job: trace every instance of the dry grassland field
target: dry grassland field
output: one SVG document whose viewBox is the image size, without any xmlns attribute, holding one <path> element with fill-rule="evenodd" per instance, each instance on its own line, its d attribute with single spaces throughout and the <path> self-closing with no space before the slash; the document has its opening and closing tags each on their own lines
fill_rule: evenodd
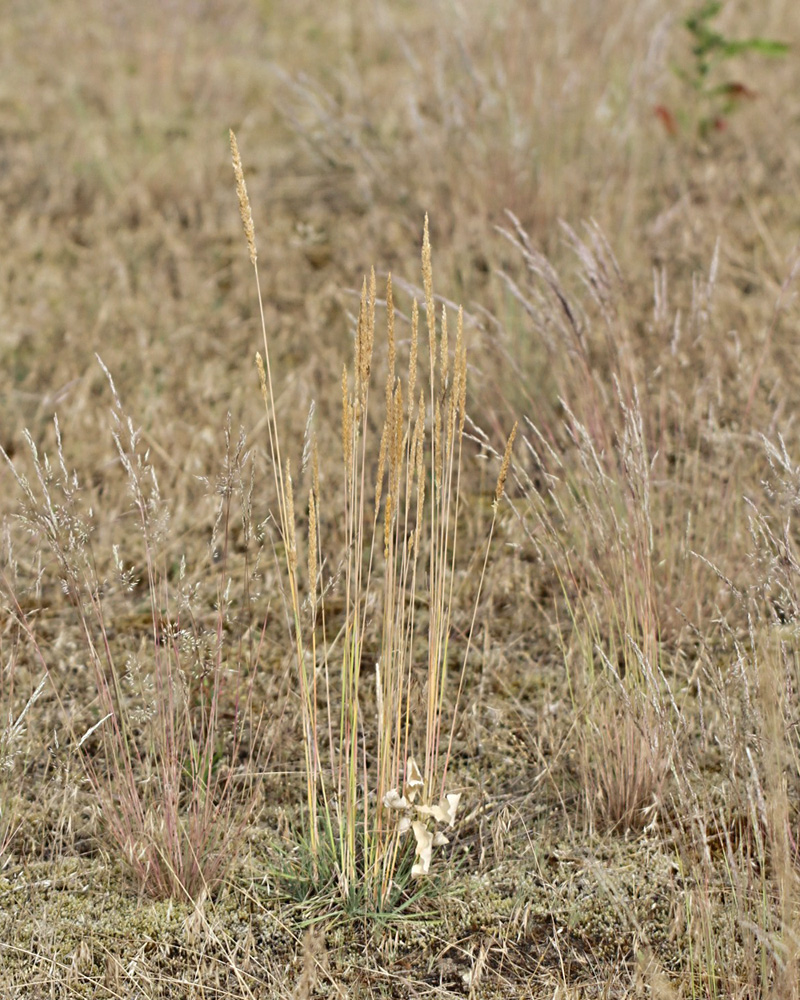
<svg viewBox="0 0 800 1000">
<path fill-rule="evenodd" d="M 141 0 L 3 0 L 0 32 L 0 999 L 609 998 L 787 1000 L 800 996 L 800 12 L 795 0 L 535 0 Z"/>
</svg>

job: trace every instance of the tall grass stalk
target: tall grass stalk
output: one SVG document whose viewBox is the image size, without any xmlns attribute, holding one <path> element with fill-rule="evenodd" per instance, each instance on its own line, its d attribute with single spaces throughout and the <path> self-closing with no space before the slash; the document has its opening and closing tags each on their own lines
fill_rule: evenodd
<svg viewBox="0 0 800 1000">
<path fill-rule="evenodd" d="M 453 826 L 460 795 L 446 790 L 457 710 L 486 563 L 484 559 L 465 645 L 456 658 L 450 647 L 458 541 L 463 432 L 466 417 L 467 361 L 462 312 L 458 313 L 453 346 L 445 308 L 437 321 L 430 242 L 426 216 L 422 249 L 426 336 L 421 333 L 418 303 L 413 301 L 408 365 L 404 378 L 399 376 L 392 281 L 386 284 L 386 378 L 377 404 L 374 390 L 377 290 L 374 269 L 361 291 L 352 364 L 341 372 L 342 514 L 346 548 L 336 576 L 344 590 L 344 621 L 333 636 L 325 601 L 334 583 L 322 574 L 326 561 L 320 529 L 323 500 L 314 458 L 307 504 L 308 524 L 306 580 L 301 579 L 295 518 L 296 502 L 290 461 L 283 462 L 251 212 L 235 135 L 230 137 L 241 214 L 255 276 L 262 324 L 263 354 L 256 357 L 267 415 L 269 450 L 277 496 L 304 740 L 308 837 L 315 875 L 332 870 L 342 898 L 373 910 L 385 908 L 393 895 L 406 833 L 413 832 L 415 857 L 411 875 L 428 874 L 433 848 L 448 841 L 442 829 Z M 512 434 L 498 481 L 487 554 L 509 465 Z M 379 440 L 372 431 L 376 406 L 382 406 Z M 461 673 L 455 686 L 450 679 L 454 664 Z M 425 373 L 423 387 L 417 385 L 420 366 Z"/>
</svg>

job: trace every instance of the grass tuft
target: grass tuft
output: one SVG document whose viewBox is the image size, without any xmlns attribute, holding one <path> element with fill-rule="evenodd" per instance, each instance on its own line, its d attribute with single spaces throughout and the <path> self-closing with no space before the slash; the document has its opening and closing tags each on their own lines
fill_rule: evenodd
<svg viewBox="0 0 800 1000">
<path fill-rule="evenodd" d="M 396 373 L 395 315 L 391 274 L 386 281 L 387 365 L 378 435 L 373 432 L 372 382 L 375 363 L 377 287 L 374 268 L 362 284 L 351 368 L 344 367 L 342 377 L 342 512 L 346 547 L 333 579 L 325 581 L 318 569 L 328 563 L 318 529 L 320 513 L 328 513 L 316 477 L 308 490 L 308 601 L 301 599 L 293 483 L 288 458 L 281 472 L 278 415 L 271 383 L 268 336 L 260 302 L 264 355 L 257 358 L 276 491 L 304 740 L 308 844 L 314 873 L 326 884 L 333 877 L 343 901 L 364 900 L 379 913 L 397 893 L 400 858 L 408 855 L 407 840 L 414 838 L 413 878 L 428 876 L 434 849 L 449 843 L 444 829 L 453 827 L 461 795 L 446 788 L 459 700 L 448 701 L 454 590 L 457 566 L 462 447 L 467 395 L 467 358 L 460 310 L 452 368 L 446 308 L 437 325 L 429 228 L 426 215 L 421 245 L 427 333 L 427 392 L 416 398 L 418 343 L 418 305 L 414 302 L 409 368 L 404 382 Z M 231 134 L 234 169 L 246 239 L 258 282 L 250 212 L 235 135 Z M 327 601 L 334 586 L 343 588 L 344 618 L 334 634 L 328 626 Z M 489 545 L 507 475 L 516 427 L 510 436 L 497 483 Z M 475 621 L 474 612 L 459 658 L 458 693 L 462 687 Z M 413 719 L 417 686 L 421 691 L 423 723 Z M 373 731 L 365 705 L 369 697 L 378 720 Z M 475 598 L 476 612 L 486 565 L 485 559 Z"/>
<path fill-rule="evenodd" d="M 59 701 L 68 724 L 72 751 L 78 756 L 102 820 L 104 834 L 143 892 L 155 898 L 197 899 L 216 891 L 240 848 L 242 831 L 257 798 L 262 751 L 260 722 L 251 702 L 258 659 L 258 644 L 230 643 L 227 636 L 234 619 L 226 565 L 232 505 L 237 492 L 245 519 L 248 510 L 245 438 L 234 443 L 227 427 L 225 468 L 217 483 L 222 555 L 212 618 L 199 608 L 182 558 L 176 575 L 170 569 L 168 505 L 161 495 L 157 474 L 134 423 L 125 413 L 110 374 L 100 360 L 111 390 L 114 445 L 127 479 L 132 513 L 139 521 L 141 565 L 125 561 L 118 546 L 113 546 L 114 579 L 100 577 L 93 539 L 95 514 L 82 503 L 80 480 L 68 471 L 60 430 L 56 421 L 56 461 L 41 455 L 28 438 L 36 477 L 33 483 L 6 456 L 22 496 L 24 525 L 38 538 L 45 539 L 56 561 L 60 583 L 77 616 L 83 652 L 95 686 L 94 699 L 79 712 L 69 711 L 66 686 L 38 640 L 34 622 L 9 591 L 14 613 Z M 144 601 L 137 631 L 126 644 L 128 657 L 121 662 L 106 608 L 116 596 L 142 589 Z M 17 721 L 17 730 L 42 688 L 41 684 Z M 91 719 L 81 733 L 77 724 L 82 715 Z"/>
</svg>

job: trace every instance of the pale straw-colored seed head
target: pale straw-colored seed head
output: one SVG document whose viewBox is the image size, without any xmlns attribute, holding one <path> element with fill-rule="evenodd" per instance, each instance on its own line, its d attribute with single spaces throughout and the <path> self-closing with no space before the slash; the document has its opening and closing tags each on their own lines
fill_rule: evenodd
<svg viewBox="0 0 800 1000">
<path fill-rule="evenodd" d="M 391 463 L 398 486 L 403 462 L 403 450 L 404 436 L 402 416 L 403 406 L 403 393 L 401 380 L 397 379 L 392 410 L 393 430 L 393 451 Z"/>
<path fill-rule="evenodd" d="M 410 435 L 408 461 L 408 469 L 413 479 L 416 469 L 417 435 L 417 427 L 415 422 L 412 433 Z M 419 414 L 417 414 L 417 422 L 419 419 Z M 410 426 L 408 430 L 412 430 Z"/>
<path fill-rule="evenodd" d="M 418 352 L 419 314 L 419 307 L 416 299 L 414 299 L 412 305 L 412 332 L 410 349 L 409 366 L 408 386 L 409 394 L 409 418 L 414 404 L 416 382 L 417 378 Z"/>
<path fill-rule="evenodd" d="M 426 212 L 424 223 L 422 254 L 422 269 L 428 327 L 432 353 L 434 349 L 435 337 L 435 311 L 433 295 L 433 278 L 431 244 L 430 245 L 428 217 Z"/>
<path fill-rule="evenodd" d="M 393 400 L 392 419 L 393 425 L 390 429 L 391 436 L 390 441 L 391 450 L 390 461 L 390 491 L 395 499 L 395 506 L 399 507 L 402 490 L 402 483 L 404 472 L 404 443 L 405 439 L 403 417 L 403 396 L 401 383 L 398 378 Z"/>
<path fill-rule="evenodd" d="M 384 559 L 388 562 L 390 555 L 390 544 L 392 536 L 393 516 L 394 512 L 393 497 L 391 492 L 387 493 L 384 515 Z"/>
<path fill-rule="evenodd" d="M 342 432 L 343 454 L 348 480 L 352 471 L 352 441 L 353 419 L 353 408 L 350 402 L 348 388 L 348 377 L 347 366 L 344 364 L 342 375 Z"/>
<path fill-rule="evenodd" d="M 314 493 L 318 503 L 320 495 L 319 460 L 316 434 L 314 434 L 312 441 L 312 481 Z"/>
<path fill-rule="evenodd" d="M 388 368 L 386 386 L 387 409 L 389 399 L 391 395 L 395 377 L 396 357 L 396 350 L 394 330 L 395 314 L 394 316 L 393 294 L 391 272 L 387 278 L 386 304 L 387 316 Z"/>
<path fill-rule="evenodd" d="M 240 213 L 248 246 L 251 263 L 255 267 L 257 260 L 257 255 L 253 222 L 251 209 L 246 187 L 241 159 L 235 134 L 232 129 L 229 130 L 230 142 Z"/>
<path fill-rule="evenodd" d="M 448 461 L 452 455 L 454 434 L 457 420 L 457 388 L 454 382 L 453 389 L 447 397 L 445 428 L 446 439 L 445 448 L 445 455 Z"/>
<path fill-rule="evenodd" d="M 415 537 L 419 539 L 422 528 L 425 498 L 425 475 L 424 460 L 425 410 L 424 395 L 420 393 L 419 403 L 414 431 L 414 460 L 417 495 L 417 513 L 415 531 Z"/>
<path fill-rule="evenodd" d="M 415 539 L 419 540 L 422 535 L 426 489 L 426 481 L 424 475 L 420 475 L 417 481 L 417 504 L 416 519 L 414 533 Z"/>
<path fill-rule="evenodd" d="M 498 504 L 504 493 L 515 437 L 517 432 L 518 422 L 515 422 L 506 444 L 496 487 L 494 505 Z"/>
<path fill-rule="evenodd" d="M 368 304 L 368 329 L 374 338 L 375 324 L 376 294 L 377 293 L 375 269 L 373 265 L 370 272 Z"/>
<path fill-rule="evenodd" d="M 442 305 L 441 324 L 440 365 L 440 383 L 442 396 L 446 392 L 448 384 L 449 366 L 449 351 L 446 307 Z"/>
<path fill-rule="evenodd" d="M 463 342 L 463 308 L 459 308 L 457 329 L 456 352 L 455 362 L 458 385 L 459 431 L 459 437 L 463 435 L 465 419 L 467 380 L 467 360 L 466 347 Z"/>
<path fill-rule="evenodd" d="M 434 428 L 432 438 L 432 447 L 434 462 L 434 480 L 437 487 L 441 489 L 443 470 L 442 425 L 442 418 L 440 400 L 437 395 L 434 408 Z"/>
<path fill-rule="evenodd" d="M 310 592 L 312 596 L 312 601 L 316 602 L 316 593 L 318 569 L 317 568 L 317 519 L 316 506 L 313 489 L 309 493 L 308 511 L 309 517 L 308 562 L 308 576 Z"/>
<path fill-rule="evenodd" d="M 378 462 L 378 469 L 376 477 L 375 496 L 375 517 L 377 518 L 381 502 L 386 465 L 387 451 L 392 422 L 391 413 L 391 408 L 393 404 L 391 393 L 390 395 L 386 418 L 382 429 Z"/>
<path fill-rule="evenodd" d="M 362 286 L 359 304 L 359 311 L 356 329 L 354 368 L 354 374 L 356 382 L 356 396 L 358 393 L 358 384 L 360 380 L 363 364 L 363 359 L 365 351 L 365 340 L 367 301 L 367 295 L 366 276 L 362 281 Z"/>
<path fill-rule="evenodd" d="M 291 573 L 295 573 L 297 568 L 297 554 L 293 489 L 290 460 L 288 458 L 285 465 L 285 486 L 286 524 L 287 535 L 286 542 Z"/>
<path fill-rule="evenodd" d="M 369 288 L 365 277 L 362 286 L 356 340 L 356 354 L 355 369 L 356 389 L 355 393 L 357 401 L 361 403 L 359 412 L 364 413 L 367 398 L 374 341 L 375 285 L 374 268 L 370 278 Z"/>
<path fill-rule="evenodd" d="M 267 381 L 263 359 L 259 351 L 256 354 L 256 361 L 259 375 L 260 387 L 262 396 L 266 406 L 268 402 Z"/>
<path fill-rule="evenodd" d="M 375 323 L 376 283 L 375 272 L 373 267 L 370 274 L 366 315 L 366 326 L 363 346 L 362 367 L 360 374 L 360 379 L 362 387 L 362 395 L 365 403 L 369 383 L 374 345 Z"/>
</svg>

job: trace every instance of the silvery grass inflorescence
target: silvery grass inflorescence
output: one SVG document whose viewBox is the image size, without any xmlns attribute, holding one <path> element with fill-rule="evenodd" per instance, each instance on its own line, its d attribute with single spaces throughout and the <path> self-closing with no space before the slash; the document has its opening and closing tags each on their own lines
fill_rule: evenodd
<svg viewBox="0 0 800 1000">
<path fill-rule="evenodd" d="M 458 313 L 453 348 L 444 307 L 437 322 L 428 220 L 424 224 L 422 262 L 427 338 L 420 331 L 419 304 L 412 302 L 410 343 L 405 378 L 399 375 L 391 274 L 386 283 L 386 378 L 378 403 L 372 392 L 378 299 L 374 269 L 362 285 L 351 368 L 344 366 L 341 379 L 344 554 L 334 579 L 324 578 L 326 562 L 320 530 L 321 494 L 314 441 L 306 539 L 297 538 L 294 489 L 290 461 L 282 462 L 266 326 L 260 292 L 252 215 L 236 138 L 231 131 L 231 147 L 240 211 L 256 280 L 262 324 L 263 352 L 257 355 L 260 386 L 267 413 L 269 452 L 274 478 L 285 561 L 286 592 L 302 717 L 309 841 L 313 867 L 332 868 L 342 896 L 384 909 L 396 890 L 409 830 L 415 840 L 411 877 L 428 876 L 434 848 L 448 843 L 440 827 L 453 828 L 461 795 L 446 788 L 460 698 L 493 531 L 508 472 L 514 432 L 508 440 L 497 484 L 492 520 L 464 648 L 456 657 L 450 643 L 459 523 L 462 446 L 467 400 L 467 357 L 462 309 Z M 332 637 L 325 599 L 336 584 L 344 590 L 344 622 Z M 379 441 L 369 415 L 379 405 L 383 411 Z M 301 581 L 299 545 L 307 545 L 306 579 Z M 364 739 L 372 717 L 377 724 L 369 752 Z M 422 688 L 424 711 L 417 712 L 413 700 Z M 452 662 L 460 663 L 457 682 L 450 684 Z M 368 693 L 378 711 L 364 710 Z M 417 389 L 420 368 L 427 384 Z"/>
<path fill-rule="evenodd" d="M 215 616 L 211 624 L 204 624 L 195 604 L 193 589 L 184 583 L 185 560 L 181 561 L 178 587 L 172 582 L 168 560 L 169 511 L 140 431 L 125 413 L 110 372 L 98 357 L 113 396 L 112 437 L 127 484 L 140 535 L 141 564 L 125 564 L 117 545 L 112 546 L 117 579 L 102 577 L 94 544 L 95 517 L 84 501 L 78 474 L 69 472 L 57 418 L 55 422 L 56 460 L 40 455 L 30 434 L 26 435 L 36 479 L 26 477 L 0 448 L 16 479 L 22 498 L 20 520 L 36 539 L 47 544 L 55 558 L 61 587 L 76 611 L 80 645 L 98 693 L 87 711 L 91 723 L 79 734 L 73 720 L 79 713 L 61 703 L 63 685 L 28 616 L 1 575 L 14 613 L 56 695 L 70 731 L 70 747 L 77 755 L 99 807 L 105 834 L 141 890 L 156 898 L 199 899 L 215 891 L 238 853 L 242 831 L 256 802 L 262 737 L 261 723 L 252 709 L 253 679 L 259 650 L 227 642 L 231 603 L 228 570 L 220 568 Z M 133 590 L 141 579 L 147 593 L 149 635 L 134 653 L 117 639 L 108 609 L 110 597 Z M 247 510 L 244 439 L 233 445 L 227 428 L 225 469 L 215 491 L 220 496 L 217 522 L 223 524 L 225 551 L 233 493 L 239 493 L 243 511 Z M 0 752 L 19 735 L 26 713 L 41 693 L 44 680 L 0 740 Z M 237 773 L 239 756 L 246 758 L 246 765 Z"/>
</svg>

